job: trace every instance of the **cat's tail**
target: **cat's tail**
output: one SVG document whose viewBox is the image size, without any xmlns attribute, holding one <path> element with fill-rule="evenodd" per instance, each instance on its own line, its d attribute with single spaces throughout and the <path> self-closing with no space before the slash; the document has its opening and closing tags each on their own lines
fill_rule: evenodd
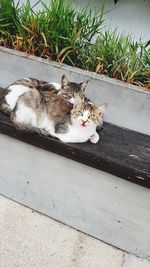
<svg viewBox="0 0 150 267">
<path fill-rule="evenodd" d="M 6 114 L 9 115 L 10 115 L 10 111 L 11 112 L 9 107 L 5 100 L 5 98 L 8 92 L 7 91 L 7 90 L 0 87 L 0 111 L 1 111 Z"/>
<path fill-rule="evenodd" d="M 0 97 L 0 110 L 5 113 L 9 115 L 11 114 L 11 113 L 15 108 L 17 104 L 19 98 L 25 93 L 31 89 L 23 85 L 17 84 L 13 84 L 11 85 L 5 89 L 1 90 L 3 91 Z"/>
</svg>

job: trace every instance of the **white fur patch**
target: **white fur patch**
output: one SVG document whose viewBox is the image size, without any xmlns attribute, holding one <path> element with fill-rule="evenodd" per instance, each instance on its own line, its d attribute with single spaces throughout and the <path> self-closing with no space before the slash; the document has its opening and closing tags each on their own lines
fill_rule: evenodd
<svg viewBox="0 0 150 267">
<path fill-rule="evenodd" d="M 60 140 L 64 142 L 75 143 L 82 143 L 88 141 L 93 134 L 94 134 L 96 129 L 94 128 L 96 128 L 93 124 L 92 128 L 91 126 L 84 127 L 77 125 L 79 126 L 75 125 L 71 125 L 69 128 L 69 131 L 65 134 L 57 134 L 55 133 L 54 137 L 55 136 L 60 139 Z"/>
<path fill-rule="evenodd" d="M 46 114 L 47 113 L 43 113 L 38 124 L 38 128 L 41 129 L 43 129 L 52 135 L 53 134 L 55 130 L 54 129 L 54 122 L 49 119 Z"/>
<path fill-rule="evenodd" d="M 89 110 L 87 110 L 83 112 L 83 116 L 78 117 L 84 121 L 87 121 L 88 119 L 89 114 Z"/>
<path fill-rule="evenodd" d="M 90 101 L 87 101 L 87 103 L 94 106 L 94 103 Z"/>
<path fill-rule="evenodd" d="M 52 84 L 55 88 L 56 90 L 60 90 L 61 89 L 61 85 L 59 83 L 53 82 L 48 84 Z"/>
<path fill-rule="evenodd" d="M 72 104 L 75 104 L 75 99 L 73 97 L 69 99 L 68 102 Z"/>
<path fill-rule="evenodd" d="M 31 81 L 31 79 L 26 77 L 25 76 L 24 80 Z"/>
<path fill-rule="evenodd" d="M 19 97 L 29 90 L 30 90 L 29 88 L 23 85 L 12 85 L 7 89 L 11 91 L 6 95 L 5 100 L 6 102 L 9 106 L 12 111 L 15 107 Z"/>
<path fill-rule="evenodd" d="M 16 115 L 16 122 L 25 124 L 29 124 L 33 127 L 37 127 L 37 117 L 35 113 L 31 108 L 26 106 L 26 105 L 23 104 L 25 103 L 20 103 L 17 108 Z"/>
</svg>

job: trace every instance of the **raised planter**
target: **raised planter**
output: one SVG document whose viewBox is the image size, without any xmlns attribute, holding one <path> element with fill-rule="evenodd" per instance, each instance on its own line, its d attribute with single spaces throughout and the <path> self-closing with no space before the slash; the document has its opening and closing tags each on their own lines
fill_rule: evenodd
<svg viewBox="0 0 150 267">
<path fill-rule="evenodd" d="M 90 82 L 87 88 L 87 96 L 92 99 L 95 103 L 106 102 L 109 104 L 109 108 L 107 109 L 105 117 L 105 121 L 109 122 L 118 126 L 123 127 L 146 134 L 150 135 L 150 122 L 149 118 L 150 110 L 150 93 L 130 84 L 124 83 L 117 80 L 108 78 L 104 76 L 94 73 L 86 71 L 63 64 L 60 64 L 32 56 L 27 56 L 26 54 L 1 47 L 0 48 L 0 86 L 4 87 L 6 86 L 15 80 L 24 77 L 33 77 L 50 81 L 55 81 L 59 82 L 62 74 L 65 73 L 71 81 L 75 81 L 80 82 L 90 77 Z"/>
<path fill-rule="evenodd" d="M 150 188 L 150 137 L 144 134 L 138 133 L 112 125 L 108 123 L 104 123 L 104 126 L 100 133 L 100 140 L 95 146 L 91 142 L 80 144 L 66 144 L 56 139 L 48 137 L 38 135 L 34 134 L 22 133 L 16 130 L 12 124 L 7 116 L 0 112 L 0 133 L 8 135 L 8 136 L 17 138 L 17 139 L 43 149 L 74 160 L 91 167 L 95 168 L 99 170 L 105 171 L 116 176 L 138 184 Z M 0 91 L 1 94 L 1 88 Z"/>
<path fill-rule="evenodd" d="M 87 89 L 87 95 L 97 103 L 105 101 L 110 105 L 105 117 L 104 128 L 100 134 L 100 140 L 98 144 L 64 144 L 58 140 L 38 135 L 20 133 L 15 129 L 6 115 L 0 113 L 0 193 L 21 203 L 84 232 L 138 256 L 150 259 L 149 249 L 150 239 L 150 215 L 149 208 L 150 196 L 149 189 L 129 182 L 122 179 L 135 182 L 146 187 L 150 187 L 150 137 L 146 135 L 150 133 L 148 112 L 149 110 L 150 94 L 132 86 L 101 76 L 78 69 L 30 56 L 28 58 L 23 54 L 8 49 L 0 48 L 0 86 L 5 87 L 13 81 L 26 76 L 53 81 L 59 81 L 62 74 L 66 73 L 71 80 L 80 82 L 89 77 L 91 81 Z M 134 132 L 128 129 L 136 130 L 145 134 Z M 124 129 L 119 125 L 128 128 Z"/>
</svg>

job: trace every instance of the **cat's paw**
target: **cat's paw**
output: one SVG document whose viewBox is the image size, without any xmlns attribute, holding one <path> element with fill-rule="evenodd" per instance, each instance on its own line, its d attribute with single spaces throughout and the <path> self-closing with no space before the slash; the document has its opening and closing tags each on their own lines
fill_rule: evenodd
<svg viewBox="0 0 150 267">
<path fill-rule="evenodd" d="M 90 138 L 91 143 L 95 143 L 96 144 L 99 140 L 99 135 L 96 133 L 94 133 Z"/>
</svg>

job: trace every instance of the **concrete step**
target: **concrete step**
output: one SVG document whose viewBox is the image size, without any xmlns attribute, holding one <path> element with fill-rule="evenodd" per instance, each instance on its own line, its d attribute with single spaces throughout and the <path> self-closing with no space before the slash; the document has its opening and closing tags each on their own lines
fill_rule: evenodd
<svg viewBox="0 0 150 267">
<path fill-rule="evenodd" d="M 149 225 L 150 219 L 149 205 L 150 201 L 150 194 L 149 189 L 124 180 L 105 172 L 101 171 L 51 152 L 47 151 L 10 137 L 0 133 L 0 194 L 1 194 L 40 212 L 90 235 L 128 252 L 150 260 L 150 229 Z"/>
</svg>

